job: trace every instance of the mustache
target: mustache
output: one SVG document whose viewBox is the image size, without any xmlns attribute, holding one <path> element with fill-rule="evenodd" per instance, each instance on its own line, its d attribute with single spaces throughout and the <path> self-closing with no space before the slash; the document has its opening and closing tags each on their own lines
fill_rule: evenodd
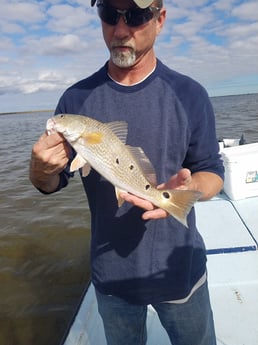
<svg viewBox="0 0 258 345">
<path fill-rule="evenodd" d="M 115 48 L 123 46 L 133 49 L 135 48 L 133 44 L 128 42 L 129 41 L 121 40 L 116 40 L 111 43 L 111 47 L 112 49 Z"/>
</svg>

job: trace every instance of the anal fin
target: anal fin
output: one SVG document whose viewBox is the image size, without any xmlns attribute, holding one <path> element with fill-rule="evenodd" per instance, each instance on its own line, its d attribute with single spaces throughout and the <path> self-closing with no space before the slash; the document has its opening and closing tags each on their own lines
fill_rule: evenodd
<svg viewBox="0 0 258 345">
<path fill-rule="evenodd" d="M 118 203 L 118 207 L 121 207 L 123 204 L 125 200 L 120 197 L 121 192 L 122 193 L 126 193 L 126 192 L 116 187 L 115 188 L 115 192 Z"/>
</svg>

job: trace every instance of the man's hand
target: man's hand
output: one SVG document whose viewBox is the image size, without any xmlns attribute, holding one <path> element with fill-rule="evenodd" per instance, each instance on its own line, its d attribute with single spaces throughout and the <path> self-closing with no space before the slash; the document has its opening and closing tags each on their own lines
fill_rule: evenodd
<svg viewBox="0 0 258 345">
<path fill-rule="evenodd" d="M 69 160 L 70 148 L 65 140 L 63 136 L 58 133 L 54 133 L 48 136 L 45 132 L 34 145 L 32 150 L 30 168 L 30 179 L 32 183 L 35 187 L 39 188 L 46 192 L 51 192 L 55 191 L 58 186 L 59 182 L 59 174 L 66 166 Z"/>
<path fill-rule="evenodd" d="M 123 193 L 119 194 L 121 198 L 128 202 L 143 209 L 147 211 L 143 213 L 142 217 L 144 220 L 155 219 L 165 218 L 169 215 L 164 209 L 158 208 L 150 202 L 129 193 Z M 159 189 L 191 189 L 187 187 L 191 184 L 192 179 L 190 170 L 186 169 L 181 169 L 178 173 L 170 178 L 167 182 L 156 187 Z"/>
<path fill-rule="evenodd" d="M 167 182 L 156 187 L 159 189 L 171 189 L 190 190 L 194 190 L 202 192 L 202 196 L 200 200 L 205 200 L 209 199 L 218 193 L 222 189 L 223 183 L 222 179 L 217 175 L 213 173 L 207 172 L 199 172 L 192 174 L 190 170 L 185 168 L 180 170 L 177 174 L 171 177 Z M 142 217 L 144 220 L 165 218 L 169 215 L 165 210 L 158 208 L 150 202 L 129 193 L 124 193 L 124 192 L 120 194 L 120 197 L 126 201 L 131 203 L 135 206 L 137 206 L 147 211 L 143 213 Z"/>
</svg>

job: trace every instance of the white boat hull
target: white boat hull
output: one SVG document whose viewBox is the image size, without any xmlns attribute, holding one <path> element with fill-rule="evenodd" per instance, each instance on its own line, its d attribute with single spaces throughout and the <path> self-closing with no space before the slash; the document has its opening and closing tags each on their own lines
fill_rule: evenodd
<svg viewBox="0 0 258 345">
<path fill-rule="evenodd" d="M 257 248 L 258 236 L 258 197 L 249 198 L 237 201 L 230 201 L 224 194 L 206 202 L 199 202 L 196 206 L 197 222 L 199 230 L 204 238 L 206 244 L 208 257 L 208 278 L 211 300 L 214 316 L 218 345 L 258 345 L 258 339 L 258 252 Z M 97 310 L 97 305 L 94 288 L 90 285 L 63 345 L 106 345 L 102 322 Z M 148 311 L 147 326 L 148 338 L 147 345 L 170 345 L 168 337 L 161 325 L 154 309 L 149 306 Z"/>
</svg>

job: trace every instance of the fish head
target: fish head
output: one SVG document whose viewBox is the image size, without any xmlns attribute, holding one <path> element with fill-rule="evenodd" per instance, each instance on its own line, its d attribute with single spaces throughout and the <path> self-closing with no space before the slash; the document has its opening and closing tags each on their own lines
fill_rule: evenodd
<svg viewBox="0 0 258 345">
<path fill-rule="evenodd" d="M 59 114 L 47 120 L 46 131 L 47 129 L 48 134 L 55 132 L 61 133 L 65 138 L 67 141 L 71 143 L 75 141 L 81 136 L 85 129 L 81 122 L 76 115 L 63 114 Z"/>
</svg>

